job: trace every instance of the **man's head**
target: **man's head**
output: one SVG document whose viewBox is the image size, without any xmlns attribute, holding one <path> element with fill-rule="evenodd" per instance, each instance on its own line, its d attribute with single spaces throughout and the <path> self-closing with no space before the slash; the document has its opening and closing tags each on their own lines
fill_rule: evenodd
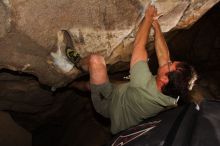
<svg viewBox="0 0 220 146">
<path fill-rule="evenodd" d="M 188 102 L 187 96 L 189 91 L 191 90 L 197 78 L 197 75 L 193 67 L 190 65 L 184 62 L 180 62 L 174 61 L 176 62 L 169 62 L 163 66 L 158 69 L 157 78 L 157 83 L 158 87 L 161 91 L 164 94 L 170 96 L 174 98 L 180 97 L 180 103 Z"/>
</svg>

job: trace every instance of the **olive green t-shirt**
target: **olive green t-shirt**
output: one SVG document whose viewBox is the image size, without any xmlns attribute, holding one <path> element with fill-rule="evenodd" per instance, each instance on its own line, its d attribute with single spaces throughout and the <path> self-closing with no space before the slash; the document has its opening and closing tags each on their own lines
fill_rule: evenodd
<svg viewBox="0 0 220 146">
<path fill-rule="evenodd" d="M 170 106 L 176 106 L 176 99 L 170 97 L 163 94 L 157 89 L 155 76 L 153 76 L 149 69 L 148 65 L 145 61 L 140 61 L 133 65 L 130 71 L 130 82 L 118 85 L 113 89 L 111 96 L 112 100 L 110 106 L 111 130 L 113 134 L 137 124 L 147 118 L 155 115 L 166 108 Z"/>
</svg>

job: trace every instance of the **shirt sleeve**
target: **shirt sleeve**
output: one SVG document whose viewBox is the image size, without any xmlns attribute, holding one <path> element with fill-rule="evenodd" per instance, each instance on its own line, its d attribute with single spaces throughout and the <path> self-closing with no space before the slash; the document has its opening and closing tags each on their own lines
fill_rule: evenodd
<svg viewBox="0 0 220 146">
<path fill-rule="evenodd" d="M 153 76 L 149 69 L 149 67 L 147 63 L 148 62 L 142 61 L 138 61 L 138 62 L 134 64 L 130 70 L 130 86 L 137 87 L 146 86 L 147 83 Z"/>
</svg>

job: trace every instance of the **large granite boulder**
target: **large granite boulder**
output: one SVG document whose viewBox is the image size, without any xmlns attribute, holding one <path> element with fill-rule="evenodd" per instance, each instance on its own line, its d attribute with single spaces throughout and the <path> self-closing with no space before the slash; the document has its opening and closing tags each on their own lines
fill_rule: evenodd
<svg viewBox="0 0 220 146">
<path fill-rule="evenodd" d="M 149 0 L 89 0 L 37 0 L 4 0 L 0 2 L 0 45 L 1 51 L 0 64 L 0 68 L 6 68 L 11 70 L 29 73 L 35 75 L 41 83 L 51 86 L 53 90 L 66 85 L 74 79 L 81 75 L 81 72 L 77 70 L 67 58 L 63 50 L 56 45 L 57 41 L 57 33 L 63 29 L 67 30 L 71 33 L 76 49 L 81 56 L 84 57 L 93 52 L 98 52 L 104 56 L 108 64 L 114 64 L 121 61 L 128 62 L 130 58 L 133 43 L 136 31 L 140 22 L 143 18 L 144 13 L 147 6 L 151 1 Z M 162 27 L 163 32 L 168 32 L 175 29 L 185 28 L 190 26 L 220 0 L 188 0 L 184 1 L 174 0 L 158 0 L 155 4 L 159 13 L 163 15 L 159 20 Z M 152 40 L 152 30 L 150 39 Z"/>
</svg>

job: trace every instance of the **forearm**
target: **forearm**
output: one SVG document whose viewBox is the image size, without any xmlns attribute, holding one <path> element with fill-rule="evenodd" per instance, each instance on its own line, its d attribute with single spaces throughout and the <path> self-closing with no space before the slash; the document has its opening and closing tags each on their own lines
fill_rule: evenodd
<svg viewBox="0 0 220 146">
<path fill-rule="evenodd" d="M 132 54 L 130 66 L 131 67 L 137 62 L 141 60 L 146 61 L 147 61 L 148 55 L 146 50 L 145 47 L 148 41 L 148 37 L 153 20 L 153 18 L 155 11 L 156 10 L 154 6 L 150 5 L 149 6 L 145 13 L 145 17 L 140 26 L 136 36 L 134 44 L 134 48 Z"/>
<path fill-rule="evenodd" d="M 167 44 L 163 35 L 160 28 L 159 24 L 156 24 L 156 27 L 154 24 L 155 32 L 155 47 L 158 60 L 159 66 L 164 66 L 162 65 L 167 64 L 168 60 L 169 62 L 170 60 L 169 50 Z M 157 21 L 156 23 L 158 23 Z"/>
<path fill-rule="evenodd" d="M 146 18 L 145 17 L 141 24 L 136 36 L 134 44 L 134 47 L 140 48 L 138 47 L 144 47 L 144 49 L 147 42 L 148 38 L 149 31 L 150 33 L 151 23 L 152 23 L 151 20 L 149 20 Z"/>
<path fill-rule="evenodd" d="M 131 66 L 137 62 L 137 61 L 141 60 L 146 61 L 148 56 L 147 53 L 146 49 L 145 48 L 148 38 L 149 33 L 151 26 L 151 22 L 145 18 L 142 22 L 136 36 L 134 44 L 134 48 L 132 54 L 131 62 Z"/>
</svg>

